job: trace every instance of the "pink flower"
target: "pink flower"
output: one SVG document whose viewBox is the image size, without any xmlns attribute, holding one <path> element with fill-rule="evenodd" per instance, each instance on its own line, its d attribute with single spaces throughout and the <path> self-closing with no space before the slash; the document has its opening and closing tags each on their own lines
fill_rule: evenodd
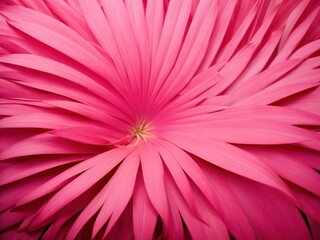
<svg viewBox="0 0 320 240">
<path fill-rule="evenodd" d="M 273 0 L 269 1 L 197 0 L 1 0 L 0 7 L 1 154 L 0 191 L 0 239 L 192 239 L 320 239 L 320 174 L 320 140 L 319 136 L 320 116 L 320 13 L 318 0 Z"/>
</svg>

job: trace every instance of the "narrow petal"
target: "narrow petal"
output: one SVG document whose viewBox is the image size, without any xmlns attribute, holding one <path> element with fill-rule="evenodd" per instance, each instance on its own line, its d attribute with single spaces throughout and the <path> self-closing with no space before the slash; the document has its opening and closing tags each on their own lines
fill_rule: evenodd
<svg viewBox="0 0 320 240">
<path fill-rule="evenodd" d="M 105 156 L 107 160 L 104 165 L 96 165 L 89 169 L 85 171 L 80 175 L 72 181 L 66 185 L 59 191 L 40 209 L 38 211 L 34 216 L 31 222 L 32 225 L 37 225 L 50 217 L 60 210 L 69 203 L 91 187 L 103 177 L 107 175 L 111 170 L 127 156 L 127 151 L 122 151 L 118 149 L 106 152 Z"/>
<path fill-rule="evenodd" d="M 46 28 L 42 26 L 31 23 L 24 22 L 8 21 L 8 24 L 21 31 L 33 37 L 51 47 L 78 61 L 80 63 L 88 67 L 102 76 L 106 76 L 109 80 L 117 80 L 117 75 L 114 68 L 112 67 L 110 63 L 107 63 L 105 57 L 103 62 L 101 59 L 102 57 L 98 52 L 93 50 L 89 52 L 87 49 L 78 44 L 78 42 L 66 37 L 67 35 L 63 35 L 51 29 L 55 27 L 51 25 L 51 28 Z M 81 38 L 77 38 L 78 41 Z"/>
<path fill-rule="evenodd" d="M 178 137 L 178 135 L 174 136 L 168 136 L 165 138 L 176 144 L 183 149 L 213 164 L 229 171 L 240 175 L 275 188 L 285 193 L 289 196 L 293 198 L 288 189 L 279 177 L 266 165 L 261 162 L 252 155 L 240 149 L 229 144 L 217 141 L 212 140 L 208 141 L 209 140 L 203 141 L 203 139 L 198 137 L 188 138 L 186 136 L 182 137 Z"/>
<path fill-rule="evenodd" d="M 142 174 L 140 172 L 137 177 L 136 184 L 133 197 L 133 217 L 134 235 L 136 239 L 141 239 L 143 240 L 152 239 L 152 238 L 156 224 L 157 218 L 157 212 L 153 206 L 148 196 L 144 183 Z"/>
<path fill-rule="evenodd" d="M 158 152 L 154 146 L 151 142 L 143 143 L 139 146 L 139 154 L 141 162 L 143 177 L 146 189 L 151 202 L 161 217 L 163 222 L 166 227 L 168 218 L 168 205 L 165 187 L 164 182 L 164 173 L 162 161 Z"/>
<path fill-rule="evenodd" d="M 126 207 L 133 194 L 136 177 L 139 165 L 139 160 L 138 155 L 134 152 L 126 158 L 117 171 L 113 176 L 108 182 L 106 186 L 105 195 L 105 201 L 101 208 L 99 213 L 97 216 L 93 229 L 92 237 L 94 237 L 97 233 L 107 221 L 110 216 L 107 228 L 104 235 L 107 235 L 117 221 L 120 216 Z"/>
<path fill-rule="evenodd" d="M 85 154 L 96 153 L 95 148 L 90 147 L 65 140 L 59 138 L 48 134 L 40 134 L 33 137 L 28 138 L 19 142 L 18 142 L 2 152 L 1 151 L 0 158 L 2 161 L 7 159 L 26 156 L 48 154 Z M 33 148 L 36 144 L 39 148 Z"/>
<path fill-rule="evenodd" d="M 285 239 L 294 237 L 296 239 L 311 239 L 310 235 L 301 215 L 297 209 L 286 197 L 270 188 L 263 186 L 263 187 L 256 183 L 250 183 L 249 180 L 239 179 L 236 181 L 232 177 L 233 181 L 229 181 L 239 202 L 246 213 L 255 230 L 259 236 L 264 236 L 271 239 L 275 236 L 279 238 Z"/>
<path fill-rule="evenodd" d="M 101 175 L 105 175 L 114 167 L 126 157 L 133 149 L 127 148 L 120 148 L 118 149 L 114 149 L 101 154 L 97 155 L 70 168 L 66 170 L 41 186 L 28 194 L 21 198 L 18 205 L 22 205 L 41 197 L 53 191 L 61 189 L 61 186 L 69 180 L 78 175 L 86 171 L 91 169 L 90 173 L 95 173 L 99 172 Z M 69 187 L 64 190 L 68 192 L 68 188 L 78 188 L 78 191 L 82 191 L 78 185 L 79 181 L 74 181 Z M 63 197 L 60 192 L 56 198 L 59 199 L 63 202 Z M 106 163 L 106 159 L 111 159 L 106 166 L 101 163 Z M 73 198 L 72 194 L 68 197 Z M 90 182 L 86 184 L 90 185 Z M 98 168 L 99 168 L 100 166 L 100 172 Z M 82 176 L 80 179 L 84 177 Z M 42 213 L 45 215 L 46 213 Z"/>
</svg>

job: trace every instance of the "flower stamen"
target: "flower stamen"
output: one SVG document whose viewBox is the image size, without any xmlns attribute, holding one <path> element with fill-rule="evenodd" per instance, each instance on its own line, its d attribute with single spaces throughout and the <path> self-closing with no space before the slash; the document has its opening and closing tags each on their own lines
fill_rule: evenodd
<svg viewBox="0 0 320 240">
<path fill-rule="evenodd" d="M 148 124 L 144 122 L 139 122 L 133 130 L 132 134 L 137 141 L 142 140 L 145 142 L 149 139 L 150 139 L 151 135 L 151 128 L 150 124 Z"/>
</svg>

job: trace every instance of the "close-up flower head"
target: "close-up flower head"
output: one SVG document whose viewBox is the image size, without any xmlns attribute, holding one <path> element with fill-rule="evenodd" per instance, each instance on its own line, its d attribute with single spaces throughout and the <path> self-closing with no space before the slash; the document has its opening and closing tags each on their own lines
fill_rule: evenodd
<svg viewBox="0 0 320 240">
<path fill-rule="evenodd" d="M 320 240 L 320 0 L 0 0 L 0 240 L 184 240 Z"/>
</svg>

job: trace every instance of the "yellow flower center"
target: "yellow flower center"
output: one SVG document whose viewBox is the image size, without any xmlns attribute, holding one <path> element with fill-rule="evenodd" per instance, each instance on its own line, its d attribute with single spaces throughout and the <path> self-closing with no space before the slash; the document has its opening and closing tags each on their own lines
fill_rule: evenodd
<svg viewBox="0 0 320 240">
<path fill-rule="evenodd" d="M 150 124 L 148 124 L 144 122 L 140 122 L 135 126 L 137 127 L 133 128 L 132 134 L 139 142 L 139 140 L 143 140 L 145 143 L 151 136 L 151 128 Z"/>
</svg>

